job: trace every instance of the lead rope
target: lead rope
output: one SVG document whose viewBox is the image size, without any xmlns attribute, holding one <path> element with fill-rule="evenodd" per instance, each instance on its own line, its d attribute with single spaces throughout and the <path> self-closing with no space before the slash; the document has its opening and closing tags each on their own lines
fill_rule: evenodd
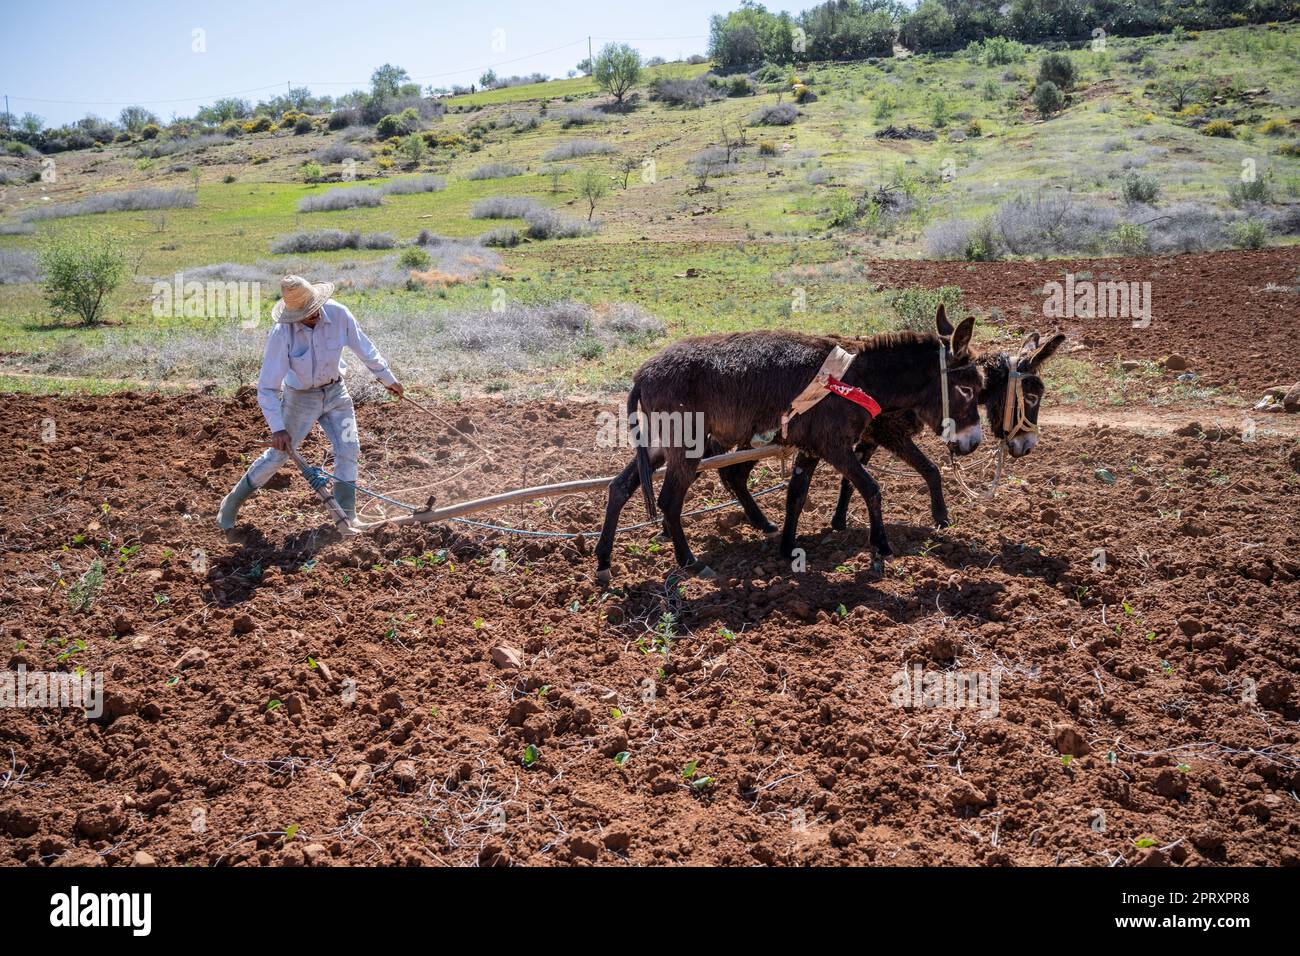
<svg viewBox="0 0 1300 956">
<path fill-rule="evenodd" d="M 950 433 L 950 406 L 948 380 L 948 369 L 946 359 L 946 352 L 944 343 L 941 338 L 939 349 L 939 361 L 941 372 L 941 396 L 942 408 L 941 429 L 942 437 L 945 443 L 953 439 Z"/>
<path fill-rule="evenodd" d="M 970 499 L 995 498 L 1002 479 L 1008 445 L 1011 439 L 1023 432 L 1038 433 L 1038 427 L 1027 419 L 1024 412 L 1023 380 L 1024 374 L 1009 360 L 1007 391 L 1004 400 L 1003 423 L 1003 436 L 999 443 L 996 458 L 995 475 L 989 488 L 982 492 L 976 492 L 969 487 L 961 473 L 956 457 L 949 448 L 950 465 L 959 485 Z M 946 416 L 947 408 L 947 391 L 945 377 L 943 394 Z M 1013 408 L 1016 419 L 1013 426 L 1012 420 Z M 944 359 L 941 354 L 941 368 Z"/>
</svg>

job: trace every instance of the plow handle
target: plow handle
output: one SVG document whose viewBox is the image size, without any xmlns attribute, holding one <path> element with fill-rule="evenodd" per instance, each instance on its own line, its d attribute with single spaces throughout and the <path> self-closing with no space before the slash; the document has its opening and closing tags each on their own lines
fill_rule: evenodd
<svg viewBox="0 0 1300 956">
<path fill-rule="evenodd" d="M 333 519 L 340 534 L 344 536 L 351 536 L 357 533 L 344 512 L 333 496 L 324 486 L 318 487 L 312 486 L 312 490 L 322 502 Z M 311 468 L 295 447 L 290 449 L 289 455 L 298 467 L 305 479 Z"/>
</svg>

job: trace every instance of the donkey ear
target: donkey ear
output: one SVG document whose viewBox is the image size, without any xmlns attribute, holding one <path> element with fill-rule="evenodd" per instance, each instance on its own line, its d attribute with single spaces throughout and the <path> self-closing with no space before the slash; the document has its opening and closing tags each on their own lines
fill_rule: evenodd
<svg viewBox="0 0 1300 956">
<path fill-rule="evenodd" d="M 1035 352 L 1029 361 L 1029 369 L 1034 370 L 1049 359 L 1066 339 L 1066 335 L 1057 332 L 1050 339 Z"/>
<path fill-rule="evenodd" d="M 942 337 L 948 337 L 953 334 L 954 328 L 949 321 L 946 315 L 945 305 L 941 302 L 938 306 L 935 320 L 937 333 Z"/>
<path fill-rule="evenodd" d="M 1029 356 L 1038 348 L 1040 340 L 1039 333 L 1035 331 L 1029 334 L 1022 344 L 1019 355 L 1022 359 Z"/>
<path fill-rule="evenodd" d="M 951 350 L 954 357 L 961 355 L 967 351 L 971 341 L 975 320 L 975 316 L 969 316 L 958 325 L 952 336 Z"/>
</svg>

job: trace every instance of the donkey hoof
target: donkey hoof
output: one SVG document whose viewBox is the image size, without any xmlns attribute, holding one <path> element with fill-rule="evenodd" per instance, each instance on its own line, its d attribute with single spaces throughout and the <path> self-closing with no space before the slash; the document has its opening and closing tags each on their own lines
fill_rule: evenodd
<svg viewBox="0 0 1300 956">
<path fill-rule="evenodd" d="M 950 518 L 947 513 L 933 516 L 935 529 L 944 529 L 950 527 L 952 523 Z"/>
<path fill-rule="evenodd" d="M 830 526 L 834 531 L 841 532 L 847 530 L 847 520 L 844 518 L 837 518 L 832 519 Z"/>
<path fill-rule="evenodd" d="M 611 570 L 608 567 L 603 569 L 597 569 L 594 576 L 595 582 L 603 587 L 608 585 L 612 578 Z"/>
<path fill-rule="evenodd" d="M 884 556 L 878 553 L 873 556 L 871 564 L 873 573 L 883 574 L 884 568 Z"/>
</svg>

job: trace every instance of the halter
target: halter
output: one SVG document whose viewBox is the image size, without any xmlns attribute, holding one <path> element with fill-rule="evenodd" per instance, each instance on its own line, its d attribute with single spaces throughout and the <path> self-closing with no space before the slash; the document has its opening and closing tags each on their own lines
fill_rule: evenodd
<svg viewBox="0 0 1300 956">
<path fill-rule="evenodd" d="M 946 349 L 945 342 L 941 339 L 939 349 L 939 361 L 941 372 L 941 398 L 942 406 L 941 429 L 943 440 L 946 442 L 951 440 L 948 435 L 948 426 L 951 421 L 955 429 L 955 423 L 951 420 L 950 411 L 949 374 L 952 371 L 959 371 L 969 367 L 975 363 L 969 362 L 964 365 L 955 367 L 951 369 L 947 366 Z"/>
<path fill-rule="evenodd" d="M 970 498 L 996 497 L 1005 462 L 1006 452 L 1012 439 L 1023 433 L 1035 434 L 1039 432 L 1038 426 L 1026 417 L 1023 389 L 1023 379 L 1027 373 L 1018 370 L 1018 360 L 1012 360 L 1008 355 L 1008 379 L 1003 412 L 1003 435 L 1000 440 L 996 457 L 995 475 L 988 491 L 976 492 L 969 488 L 960 472 L 956 456 L 948 449 L 951 466 L 959 484 Z M 946 421 L 948 413 L 947 371 L 943 350 L 941 346 L 940 361 L 943 372 L 943 408 Z"/>
<path fill-rule="evenodd" d="M 1003 412 L 1003 433 L 1002 442 L 1004 446 L 1021 433 L 1038 434 L 1038 426 L 1026 418 L 1023 388 L 1023 379 L 1027 373 L 1018 370 L 1018 361 L 1013 368 L 1010 359 L 1008 365 L 1008 380 Z M 1013 413 L 1015 419 L 1013 424 Z"/>
</svg>

